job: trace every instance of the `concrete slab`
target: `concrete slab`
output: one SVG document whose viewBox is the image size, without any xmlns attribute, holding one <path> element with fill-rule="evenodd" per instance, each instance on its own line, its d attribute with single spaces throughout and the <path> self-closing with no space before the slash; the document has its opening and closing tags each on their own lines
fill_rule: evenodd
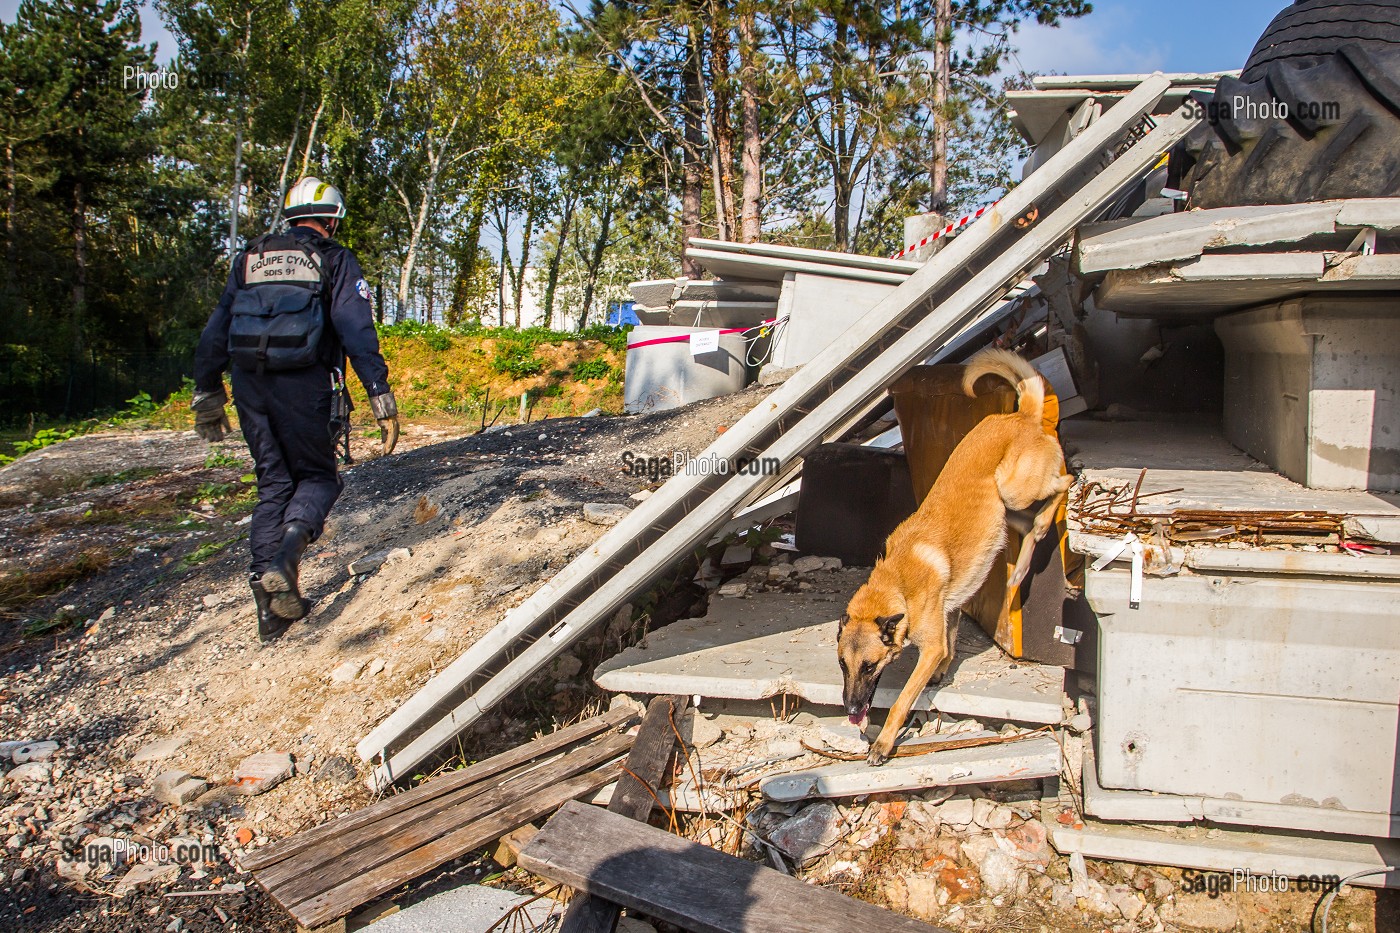
<svg viewBox="0 0 1400 933">
<path fill-rule="evenodd" d="M 1102 819 L 1127 822 L 1165 822 L 1188 823 L 1198 820 L 1255 827 L 1304 830 L 1354 836 L 1390 837 L 1400 832 L 1400 820 L 1388 814 L 1361 812 L 1328 807 L 1314 807 L 1203 796 L 1189 796 L 1133 790 L 1107 789 L 1099 784 L 1092 749 L 1086 747 L 1083 773 L 1084 812 Z"/>
<path fill-rule="evenodd" d="M 1209 250 L 1297 242 L 1313 237 L 1337 233 L 1339 227 L 1393 229 L 1400 225 L 1400 198 L 1338 200 L 1285 205 L 1231 207 L 1184 212 L 1145 219 L 1132 224 L 1116 224 L 1107 229 L 1084 226 L 1074 259 L 1081 274 L 1143 268 L 1154 264 L 1194 258 Z"/>
<path fill-rule="evenodd" d="M 909 278 L 909 273 L 902 270 L 889 271 L 885 270 L 833 265 L 818 259 L 781 258 L 769 256 L 751 255 L 698 248 L 693 245 L 686 250 L 686 256 L 699 262 L 713 274 L 729 277 L 754 279 L 780 283 L 787 272 L 807 272 L 824 276 L 899 285 Z"/>
<path fill-rule="evenodd" d="M 804 771 L 769 777 L 759 784 L 764 797 L 779 801 L 791 801 L 814 797 L 843 797 L 874 793 L 896 792 L 951 785 L 975 784 L 1048 777 L 1057 774 L 1060 768 L 1060 748 L 1054 736 L 1044 735 L 1007 744 L 946 751 L 908 758 L 895 758 L 878 767 L 872 767 L 863 761 L 841 763 Z"/>
<path fill-rule="evenodd" d="M 908 275 L 918 270 L 922 264 L 914 261 L 890 259 L 882 257 L 781 245 L 769 243 L 741 243 L 700 238 L 691 238 L 687 251 L 698 249 L 741 256 L 761 257 L 802 262 L 813 262 L 828 266 L 864 270 L 890 272 Z"/>
<path fill-rule="evenodd" d="M 776 344 L 773 355 L 774 365 L 784 368 L 803 365 L 839 338 L 853 322 L 868 311 L 893 290 L 893 285 L 798 273 L 793 279 L 788 322 Z"/>
<path fill-rule="evenodd" d="M 366 927 L 373 933 L 484 933 L 511 910 L 518 907 L 532 898 L 511 891 L 480 885 L 465 885 L 433 896 L 405 908 Z M 518 931 L 539 931 L 555 928 L 550 915 L 562 915 L 562 906 L 549 899 L 539 899 L 518 912 L 519 921 L 497 928 Z"/>
<path fill-rule="evenodd" d="M 1361 491 L 1309 489 L 1269 469 L 1225 440 L 1219 425 L 1146 421 L 1134 422 L 1103 422 L 1080 419 L 1062 422 L 1059 434 L 1070 452 L 1070 460 L 1085 467 L 1082 479 L 1109 487 L 1135 484 L 1142 469 L 1148 469 L 1141 489 L 1144 494 L 1172 488 L 1180 491 L 1150 498 L 1151 512 L 1167 512 L 1177 509 L 1240 511 L 1292 511 L 1315 510 L 1356 517 L 1357 526 L 1382 540 L 1400 541 L 1400 495 Z M 1071 527 L 1071 546 L 1083 553 L 1076 541 L 1078 532 Z"/>
<path fill-rule="evenodd" d="M 1128 317 L 1148 317 L 1166 320 L 1200 319 L 1302 295 L 1327 295 L 1339 292 L 1400 291 L 1400 255 L 1352 255 L 1340 259 L 1336 253 L 1283 253 L 1211 254 L 1177 263 L 1156 264 L 1140 269 L 1110 272 L 1095 294 L 1095 306 Z"/>
<path fill-rule="evenodd" d="M 1081 830 L 1063 826 L 1050 813 L 1045 821 L 1051 829 L 1051 844 L 1062 854 L 1082 853 L 1084 857 L 1230 873 L 1244 869 L 1258 876 L 1272 872 L 1292 878 L 1330 875 L 1344 877 L 1353 873 L 1397 864 L 1400 854 L 1400 840 L 1370 839 L 1284 832 L 1229 830 L 1196 826 L 1191 827 L 1114 825 L 1088 820 Z M 1400 872 L 1358 878 L 1353 884 L 1375 887 L 1400 887 Z"/>
<path fill-rule="evenodd" d="M 651 633 L 643 645 L 630 648 L 599 666 L 594 680 L 606 690 L 646 695 L 668 693 L 739 699 L 760 699 L 785 693 L 837 708 L 841 703 L 841 675 L 836 659 L 837 622 L 852 594 L 869 576 L 864 570 L 843 570 L 811 576 L 815 589 L 806 593 L 768 592 L 743 598 L 715 597 L 705 619 L 682 620 Z M 913 707 L 984 719 L 1044 723 L 1060 722 L 1064 675 L 1062 668 L 1011 662 L 975 624 L 961 625 L 957 657 L 944 685 L 926 688 Z M 872 702 L 875 709 L 889 709 L 914 666 L 918 651 L 909 650 L 886 670 Z"/>
</svg>

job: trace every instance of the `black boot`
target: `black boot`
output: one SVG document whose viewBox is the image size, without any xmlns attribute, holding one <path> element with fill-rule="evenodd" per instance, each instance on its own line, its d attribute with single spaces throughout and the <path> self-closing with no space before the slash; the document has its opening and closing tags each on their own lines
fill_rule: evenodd
<svg viewBox="0 0 1400 933">
<path fill-rule="evenodd" d="M 309 608 L 299 589 L 299 562 L 312 537 L 312 529 L 300 521 L 291 521 L 284 527 L 284 537 L 273 567 L 261 574 L 261 584 L 270 595 L 272 611 L 283 620 L 296 621 L 306 617 Z"/>
<path fill-rule="evenodd" d="M 274 640 L 286 631 L 292 622 L 278 617 L 272 610 L 272 598 L 264 587 L 258 574 L 250 574 L 249 581 L 254 597 L 257 610 L 258 634 L 260 642 L 266 643 Z"/>
</svg>

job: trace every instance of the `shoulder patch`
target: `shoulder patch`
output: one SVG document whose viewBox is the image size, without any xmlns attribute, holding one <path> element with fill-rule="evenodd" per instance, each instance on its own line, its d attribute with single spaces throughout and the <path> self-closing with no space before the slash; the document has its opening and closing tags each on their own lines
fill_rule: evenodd
<svg viewBox="0 0 1400 933">
<path fill-rule="evenodd" d="M 360 297 L 367 301 L 370 299 L 370 290 L 365 278 L 359 278 L 356 283 L 356 289 Z"/>
</svg>

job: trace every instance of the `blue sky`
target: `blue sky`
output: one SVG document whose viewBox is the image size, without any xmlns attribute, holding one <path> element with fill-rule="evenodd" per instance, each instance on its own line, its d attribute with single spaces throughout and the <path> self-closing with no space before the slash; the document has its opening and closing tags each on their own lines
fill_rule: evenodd
<svg viewBox="0 0 1400 933">
<path fill-rule="evenodd" d="M 1287 5 L 1287 0 L 1172 0 L 1167 4 L 1142 0 L 1094 0 L 1094 13 L 1052 29 L 1033 25 L 1023 28 L 1017 40 L 1019 62 L 1027 69 L 1043 73 L 1090 74 L 1162 71 L 1215 71 L 1241 67 L 1253 44 L 1274 14 Z M 142 3 L 144 40 L 158 42 L 158 60 L 168 61 L 175 52 L 174 43 L 150 3 Z M 13 22 L 19 0 L 0 0 L 0 18 Z"/>
</svg>

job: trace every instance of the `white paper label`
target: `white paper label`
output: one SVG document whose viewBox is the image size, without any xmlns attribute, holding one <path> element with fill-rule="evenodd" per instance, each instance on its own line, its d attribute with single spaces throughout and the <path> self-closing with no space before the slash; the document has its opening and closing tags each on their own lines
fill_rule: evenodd
<svg viewBox="0 0 1400 933">
<path fill-rule="evenodd" d="M 690 337 L 690 344 L 693 357 L 719 350 L 720 333 L 717 329 L 692 333 Z"/>
</svg>

